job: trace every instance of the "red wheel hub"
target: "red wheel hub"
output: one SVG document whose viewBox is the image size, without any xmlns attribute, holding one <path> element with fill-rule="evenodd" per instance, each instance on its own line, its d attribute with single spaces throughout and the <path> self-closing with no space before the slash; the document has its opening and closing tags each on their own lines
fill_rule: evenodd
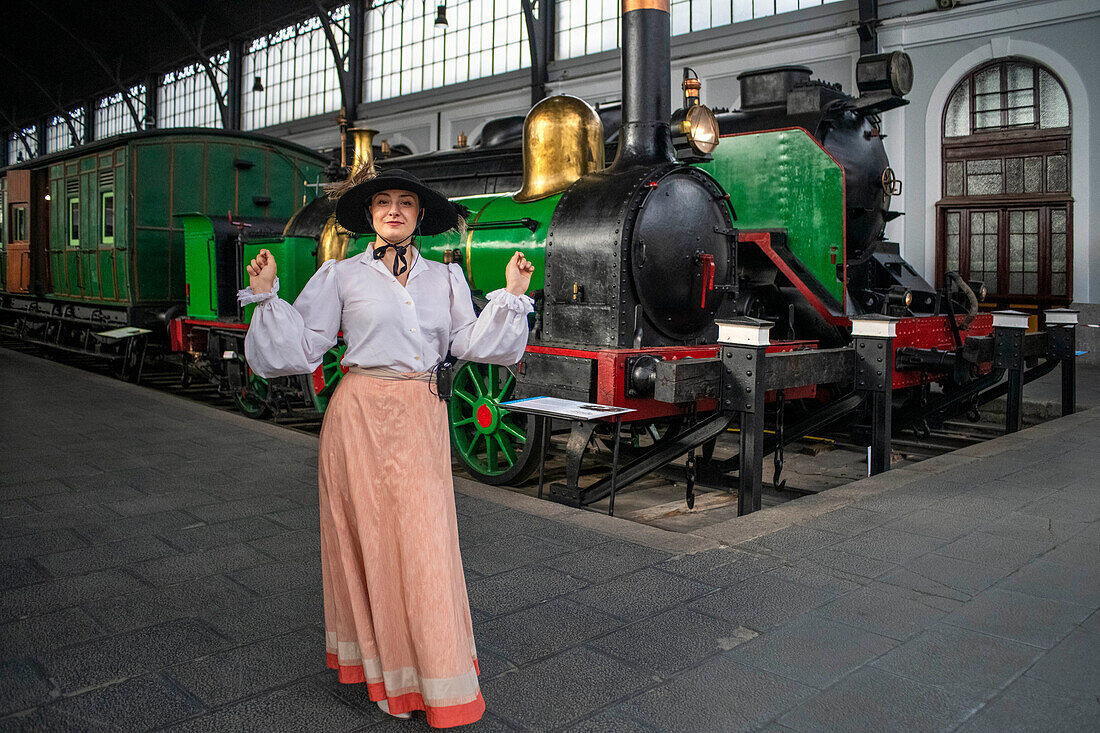
<svg viewBox="0 0 1100 733">
<path fill-rule="evenodd" d="M 493 416 L 491 411 L 487 405 L 483 404 L 476 409 L 476 419 L 479 425 L 483 428 L 488 428 L 492 423 Z"/>
</svg>

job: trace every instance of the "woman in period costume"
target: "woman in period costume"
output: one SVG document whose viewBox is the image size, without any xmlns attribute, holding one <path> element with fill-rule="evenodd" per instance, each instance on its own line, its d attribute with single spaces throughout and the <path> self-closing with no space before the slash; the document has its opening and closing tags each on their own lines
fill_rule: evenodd
<svg viewBox="0 0 1100 733">
<path fill-rule="evenodd" d="M 413 710 L 425 710 L 430 726 L 449 727 L 478 721 L 485 710 L 477 679 L 477 658 L 458 542 L 446 409 L 432 388 L 431 375 L 448 351 L 457 359 L 500 364 L 518 363 L 526 347 L 531 299 L 525 295 L 534 267 L 517 251 L 506 267 L 507 288 L 488 294 L 489 304 L 475 317 L 469 287 L 459 266 L 425 260 L 417 250 L 414 236 L 439 234 L 459 226 L 460 215 L 452 203 L 408 173 L 394 169 L 348 188 L 336 205 L 337 222 L 354 233 L 376 233 L 376 242 L 362 254 L 341 261 L 327 260 L 311 278 L 293 305 L 279 299 L 275 259 L 265 249 L 247 266 L 251 285 L 239 294 L 242 303 L 257 302 L 245 343 L 247 361 L 263 378 L 314 372 L 342 329 L 347 348 L 342 364 L 349 367 L 325 413 L 319 444 L 319 476 L 326 661 L 344 683 L 367 683 L 370 698 L 389 714 L 407 718 Z"/>
</svg>

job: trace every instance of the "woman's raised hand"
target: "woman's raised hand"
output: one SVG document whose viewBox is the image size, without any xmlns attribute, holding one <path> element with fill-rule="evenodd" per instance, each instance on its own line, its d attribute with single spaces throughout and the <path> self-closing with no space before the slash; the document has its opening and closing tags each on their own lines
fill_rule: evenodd
<svg viewBox="0 0 1100 733">
<path fill-rule="evenodd" d="M 253 293 L 257 294 L 271 291 L 273 287 L 277 269 L 276 263 L 272 254 L 267 249 L 261 249 L 255 258 L 247 265 L 246 270 L 250 278 L 250 285 Z"/>
<path fill-rule="evenodd" d="M 525 294 L 530 285 L 531 277 L 534 271 L 534 265 L 526 259 L 522 252 L 516 251 L 506 266 L 506 290 L 516 295 L 521 295 Z"/>
</svg>

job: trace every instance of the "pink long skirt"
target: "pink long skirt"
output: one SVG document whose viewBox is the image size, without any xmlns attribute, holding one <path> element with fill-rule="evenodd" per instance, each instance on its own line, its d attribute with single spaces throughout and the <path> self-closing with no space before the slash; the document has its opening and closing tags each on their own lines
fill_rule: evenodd
<svg viewBox="0 0 1100 733">
<path fill-rule="evenodd" d="M 367 683 L 369 696 L 393 714 L 424 709 L 431 727 L 450 727 L 479 721 L 486 707 L 479 689 L 477 657 L 459 547 L 445 404 L 432 394 L 424 381 L 382 379 L 352 372 L 344 377 L 327 409 L 320 437 L 319 474 L 324 608 L 327 665 L 338 671 L 340 683 Z"/>
</svg>

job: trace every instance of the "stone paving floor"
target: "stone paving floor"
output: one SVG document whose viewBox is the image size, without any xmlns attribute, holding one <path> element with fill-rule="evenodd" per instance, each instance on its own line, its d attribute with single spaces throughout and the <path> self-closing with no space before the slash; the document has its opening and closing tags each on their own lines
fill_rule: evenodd
<svg viewBox="0 0 1100 733">
<path fill-rule="evenodd" d="M 1100 463 L 1100 410 L 1092 410 L 685 536 L 460 480 L 456 482 L 461 537 L 488 712 L 474 730 L 679 731 L 784 730 L 1095 730 L 1100 728 Z M 0 348 L 0 694 L 0 730 L 342 731 L 427 730 L 423 716 L 404 723 L 381 714 L 359 686 L 340 686 L 324 667 L 315 478 L 316 439 Z"/>
</svg>

